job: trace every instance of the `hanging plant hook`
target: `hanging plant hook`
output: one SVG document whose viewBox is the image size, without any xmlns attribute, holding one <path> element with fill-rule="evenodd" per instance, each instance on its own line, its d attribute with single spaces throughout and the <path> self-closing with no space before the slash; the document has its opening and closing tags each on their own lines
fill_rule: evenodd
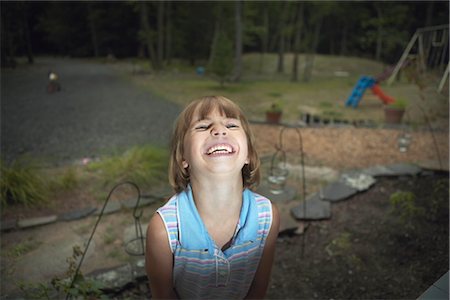
<svg viewBox="0 0 450 300">
<path fill-rule="evenodd" d="M 112 195 L 116 189 L 120 186 L 128 184 L 132 186 L 136 189 L 137 193 L 137 202 L 134 210 L 133 215 L 135 215 L 140 201 L 141 195 L 139 187 L 135 183 L 128 181 L 124 181 L 126 182 L 119 183 L 114 186 L 109 193 L 106 199 L 99 215 L 90 236 L 86 245 L 85 249 L 82 254 L 81 258 L 70 284 L 68 291 L 73 287 L 79 273 L 79 271 L 83 263 L 86 254 L 89 247 L 98 225 L 104 213 L 106 207 Z M 69 299 L 70 294 L 67 292 L 65 300 Z M 139 217 L 142 215 L 142 209 L 141 211 Z"/>
</svg>

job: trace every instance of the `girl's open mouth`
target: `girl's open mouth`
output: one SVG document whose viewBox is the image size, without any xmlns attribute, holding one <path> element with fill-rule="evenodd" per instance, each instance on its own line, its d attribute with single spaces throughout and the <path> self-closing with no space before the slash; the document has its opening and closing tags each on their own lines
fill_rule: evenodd
<svg viewBox="0 0 450 300">
<path fill-rule="evenodd" d="M 207 149 L 206 154 L 209 155 L 215 155 L 232 154 L 235 152 L 232 146 L 228 144 L 217 144 Z"/>
</svg>

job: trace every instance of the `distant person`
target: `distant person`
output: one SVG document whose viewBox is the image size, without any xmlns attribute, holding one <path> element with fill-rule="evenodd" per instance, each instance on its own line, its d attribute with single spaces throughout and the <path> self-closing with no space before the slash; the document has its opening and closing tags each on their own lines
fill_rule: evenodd
<svg viewBox="0 0 450 300">
<path fill-rule="evenodd" d="M 249 190 L 258 184 L 260 175 L 259 170 L 260 163 L 247 119 L 237 105 L 229 99 L 219 96 L 207 96 L 199 99 L 191 103 L 185 108 L 176 121 L 171 144 L 171 155 L 169 169 L 169 180 L 176 193 L 165 205 L 158 209 L 148 225 L 146 253 L 146 269 L 150 284 L 153 298 L 241 299 L 246 298 L 263 298 L 269 283 L 279 225 L 279 214 L 277 208 L 266 198 Z"/>
<path fill-rule="evenodd" d="M 58 80 L 58 76 L 55 72 L 51 71 L 48 74 L 49 81 L 47 85 L 47 92 L 49 93 L 53 93 L 61 90 L 60 84 L 59 84 Z"/>
</svg>

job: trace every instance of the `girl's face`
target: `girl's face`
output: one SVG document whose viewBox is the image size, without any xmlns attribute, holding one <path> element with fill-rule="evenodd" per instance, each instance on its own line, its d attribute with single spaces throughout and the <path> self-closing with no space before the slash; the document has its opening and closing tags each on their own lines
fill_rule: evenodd
<svg viewBox="0 0 450 300">
<path fill-rule="evenodd" d="M 200 120 L 198 113 L 194 113 L 193 119 L 187 132 L 184 139 L 184 148 L 183 167 L 188 169 L 191 179 L 198 178 L 202 176 L 219 175 L 234 175 L 242 177 L 241 172 L 242 168 L 248 161 L 248 147 L 246 134 L 241 125 L 241 123 L 238 119 L 228 118 L 224 115 L 221 115 L 218 109 L 213 109 L 206 118 Z"/>
</svg>

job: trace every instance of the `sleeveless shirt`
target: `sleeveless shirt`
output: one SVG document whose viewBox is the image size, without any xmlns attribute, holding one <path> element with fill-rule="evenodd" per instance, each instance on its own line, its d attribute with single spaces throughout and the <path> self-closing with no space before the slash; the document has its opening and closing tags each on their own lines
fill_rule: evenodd
<svg viewBox="0 0 450 300">
<path fill-rule="evenodd" d="M 196 208 L 190 185 L 186 190 L 174 196 L 162 207 L 157 210 L 163 221 L 168 235 L 169 244 L 174 257 L 173 278 L 173 284 L 177 295 L 181 298 L 214 299 L 242 299 L 247 295 L 260 261 L 264 248 L 265 242 L 271 227 L 272 219 L 272 208 L 270 200 L 247 189 L 243 190 L 243 200 L 239 220 L 230 247 L 223 251 L 217 247 L 215 243 L 209 235 L 205 226 Z"/>
</svg>

